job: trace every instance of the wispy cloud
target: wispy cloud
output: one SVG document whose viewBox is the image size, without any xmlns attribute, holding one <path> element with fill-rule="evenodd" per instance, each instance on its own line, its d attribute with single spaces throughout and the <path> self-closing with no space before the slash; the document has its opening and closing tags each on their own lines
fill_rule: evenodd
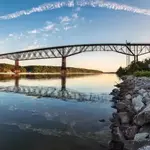
<svg viewBox="0 0 150 150">
<path fill-rule="evenodd" d="M 2 16 L 0 16 L 1 21 L 2 20 L 5 20 L 17 18 L 24 15 L 29 15 L 33 13 L 46 11 L 49 10 L 58 9 L 64 7 L 72 7 L 74 6 L 74 2 L 73 1 L 69 1 L 67 2 L 61 2 L 47 3 L 40 5 L 37 7 L 30 8 L 32 9 L 18 11 L 13 13 Z"/>
<path fill-rule="evenodd" d="M 44 24 L 47 24 L 42 28 L 36 29 L 29 31 L 26 32 L 29 34 L 37 34 L 42 32 L 46 32 L 56 30 L 59 30 L 57 28 L 55 29 L 55 23 L 53 23 L 48 21 Z"/>
<path fill-rule="evenodd" d="M 59 17 L 61 23 L 67 23 L 71 21 L 71 20 L 72 19 L 67 16 L 61 17 L 63 16 Z"/>
<path fill-rule="evenodd" d="M 9 34 L 9 37 L 13 37 L 14 35 L 13 34 Z"/>
<path fill-rule="evenodd" d="M 52 24 L 45 26 L 43 30 L 46 31 L 52 31 L 54 29 L 55 25 L 56 24 Z"/>
<path fill-rule="evenodd" d="M 27 32 L 30 34 L 36 34 L 40 32 L 36 29 L 32 30 Z"/>
<path fill-rule="evenodd" d="M 72 26 L 65 26 L 64 29 L 66 31 L 70 30 L 70 29 L 78 27 L 76 26 L 78 25 L 74 25 Z"/>
<path fill-rule="evenodd" d="M 38 6 L 39 7 L 34 7 L 30 9 L 26 10 L 19 11 L 9 14 L 2 16 L 0 16 L 0 20 L 5 20 L 17 18 L 24 15 L 29 15 L 33 13 L 46 11 L 55 9 L 59 9 L 65 7 L 77 7 L 77 8 L 79 11 L 81 7 L 86 7 L 88 6 L 93 7 L 97 7 L 110 9 L 115 10 L 121 10 L 130 12 L 140 14 L 146 15 L 150 15 L 150 9 L 144 9 L 136 7 L 123 4 L 113 2 L 98 0 L 71 0 L 69 1 L 48 3 L 43 4 Z"/>
<path fill-rule="evenodd" d="M 38 48 L 42 46 L 43 45 L 39 44 L 40 43 L 36 40 L 31 44 L 30 44 L 22 50 L 33 49 Z"/>
<path fill-rule="evenodd" d="M 92 6 L 90 7 L 95 7 L 106 8 L 116 10 L 121 10 L 130 12 L 140 14 L 146 15 L 150 15 L 150 9 L 144 9 L 136 7 L 123 4 L 121 4 L 113 2 L 106 1 L 100 0 L 81 0 L 77 2 L 77 5 L 81 7 Z"/>
<path fill-rule="evenodd" d="M 79 17 L 78 14 L 79 13 L 75 13 L 71 16 L 75 19 L 77 19 Z"/>
</svg>

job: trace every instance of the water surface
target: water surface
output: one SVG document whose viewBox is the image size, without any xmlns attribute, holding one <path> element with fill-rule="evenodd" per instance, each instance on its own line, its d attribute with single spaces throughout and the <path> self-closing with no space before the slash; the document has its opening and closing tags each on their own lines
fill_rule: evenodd
<svg viewBox="0 0 150 150">
<path fill-rule="evenodd" d="M 52 77 L 42 78 L 30 78 L 32 77 L 14 79 L 1 77 L 0 86 L 0 149 L 11 150 L 59 150 L 63 149 L 68 150 L 81 150 L 85 149 L 90 150 L 107 149 L 106 146 L 111 137 L 109 127 L 110 124 L 109 119 L 114 111 L 111 107 L 111 103 L 110 101 L 111 97 L 109 94 L 116 83 L 119 83 L 119 80 L 115 74 L 102 74 L 98 75 L 94 75 L 75 77 L 69 77 L 65 79 Z"/>
</svg>

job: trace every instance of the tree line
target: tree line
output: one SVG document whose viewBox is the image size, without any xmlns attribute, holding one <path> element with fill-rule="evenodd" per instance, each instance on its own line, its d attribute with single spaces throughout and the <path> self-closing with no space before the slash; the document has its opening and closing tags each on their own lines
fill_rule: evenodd
<svg viewBox="0 0 150 150">
<path fill-rule="evenodd" d="M 139 75 L 139 72 L 142 72 L 143 75 L 145 71 L 146 73 L 150 72 L 150 59 L 146 59 L 143 61 L 139 61 L 136 63 L 133 62 L 128 66 L 124 68 L 120 67 L 117 71 L 116 73 L 120 76 L 125 75 L 136 74 L 137 71 Z"/>
<path fill-rule="evenodd" d="M 34 65 L 30 66 L 19 66 L 19 67 L 20 72 L 31 73 L 29 72 L 34 73 L 59 73 L 61 71 L 61 67 L 57 66 L 41 66 Z M 78 68 L 71 67 L 67 67 L 67 73 L 102 73 L 102 71 L 90 69 Z M 14 65 L 6 64 L 0 64 L 0 72 L 13 72 L 15 68 L 15 66 Z"/>
</svg>

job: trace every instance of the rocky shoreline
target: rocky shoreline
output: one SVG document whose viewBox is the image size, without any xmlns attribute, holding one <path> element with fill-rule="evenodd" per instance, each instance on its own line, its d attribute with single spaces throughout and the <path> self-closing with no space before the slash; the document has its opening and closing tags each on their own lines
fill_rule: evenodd
<svg viewBox="0 0 150 150">
<path fill-rule="evenodd" d="M 109 145 L 109 149 L 112 150 L 126 150 L 124 149 L 131 150 L 150 150 L 150 78 L 142 77 L 141 78 L 132 76 L 127 76 L 122 78 L 123 82 L 115 86 L 118 88 L 113 89 L 111 95 L 113 95 L 112 102 L 113 102 L 113 106 L 112 107 L 116 109 L 116 111 L 112 116 L 111 121 L 112 123 L 110 129 L 111 127 L 112 135 L 112 140 Z"/>
</svg>

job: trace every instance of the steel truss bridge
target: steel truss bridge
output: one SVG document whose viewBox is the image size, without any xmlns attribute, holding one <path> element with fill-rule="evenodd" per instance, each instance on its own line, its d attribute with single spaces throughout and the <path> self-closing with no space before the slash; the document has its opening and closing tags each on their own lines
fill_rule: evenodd
<svg viewBox="0 0 150 150">
<path fill-rule="evenodd" d="M 15 62 L 15 70 L 17 70 L 19 65 L 19 61 L 31 60 L 42 59 L 58 58 L 62 58 L 62 65 L 61 69 L 63 73 L 66 69 L 66 58 L 74 55 L 86 52 L 102 51 L 111 52 L 115 52 L 126 55 L 126 56 L 130 56 L 134 57 L 134 61 L 137 62 L 139 56 L 144 55 L 150 53 L 150 43 L 122 43 L 124 44 L 118 43 L 109 43 L 107 44 L 90 44 L 72 45 L 60 46 L 54 47 L 50 47 L 34 49 L 22 51 L 15 52 L 3 54 L 0 54 L 0 59 L 7 59 L 14 60 Z"/>
<path fill-rule="evenodd" d="M 75 100 L 81 102 L 87 101 L 92 102 L 100 101 L 102 102 L 106 102 L 106 101 L 111 99 L 111 96 L 107 94 L 94 94 L 92 93 L 88 94 L 84 93 L 69 89 L 61 89 L 53 87 L 48 87 L 30 86 L 18 86 L 20 87 L 13 86 L 10 86 L 6 87 L 0 87 L 0 92 L 14 93 L 23 94 L 29 96 L 37 97 L 39 98 L 43 97 L 59 99 L 66 100 Z"/>
</svg>

